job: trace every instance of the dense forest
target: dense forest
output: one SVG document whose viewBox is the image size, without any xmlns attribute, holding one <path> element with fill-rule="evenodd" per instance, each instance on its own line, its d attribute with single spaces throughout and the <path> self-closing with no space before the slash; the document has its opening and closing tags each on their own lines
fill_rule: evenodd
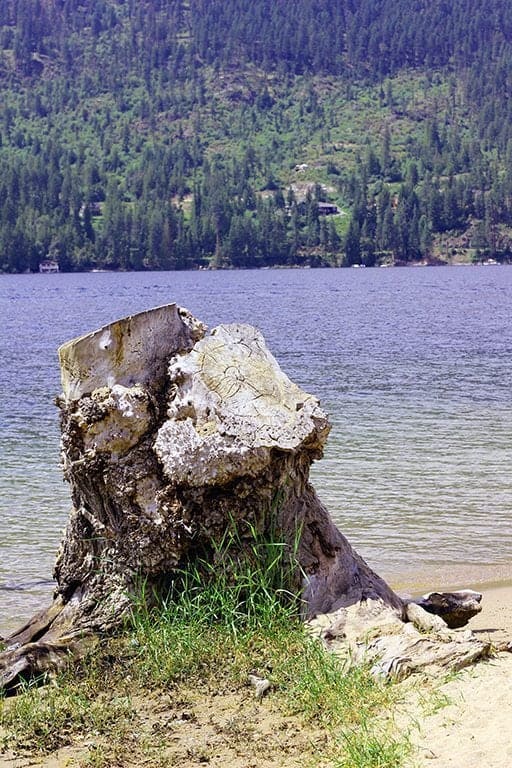
<svg viewBox="0 0 512 768">
<path fill-rule="evenodd" d="M 88 0 L 0 0 L 0 272 L 36 270 L 43 259 L 56 260 L 61 270 L 221 268 L 284 265 L 363 265 L 512 260 L 512 5 L 504 0 L 329 0 Z"/>
</svg>

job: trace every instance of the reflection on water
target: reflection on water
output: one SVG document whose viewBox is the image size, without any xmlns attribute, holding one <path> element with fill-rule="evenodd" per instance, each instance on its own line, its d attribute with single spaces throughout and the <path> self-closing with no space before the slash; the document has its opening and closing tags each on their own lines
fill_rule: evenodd
<svg viewBox="0 0 512 768">
<path fill-rule="evenodd" d="M 0 276 L 0 311 L 2 315 L 0 397 L 0 634 L 29 615 L 52 593 L 48 580 L 69 507 L 68 492 L 58 468 L 58 412 L 51 402 L 59 390 L 56 348 L 60 343 L 121 316 L 175 300 L 212 326 L 222 322 L 249 322 L 259 327 L 285 371 L 306 389 L 319 396 L 333 423 L 326 455 L 313 469 L 314 484 L 344 533 L 378 572 L 403 588 L 475 583 L 480 579 L 511 579 L 512 537 L 510 522 L 512 495 L 510 435 L 512 422 L 510 355 L 512 351 L 512 267 L 387 270 L 286 270 L 274 271 Z"/>
</svg>

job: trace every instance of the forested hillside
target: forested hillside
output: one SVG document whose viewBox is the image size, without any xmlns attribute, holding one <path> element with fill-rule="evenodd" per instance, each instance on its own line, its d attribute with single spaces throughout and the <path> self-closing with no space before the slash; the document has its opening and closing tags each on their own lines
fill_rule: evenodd
<svg viewBox="0 0 512 768">
<path fill-rule="evenodd" d="M 331 265 L 512 259 L 512 4 L 502 0 L 304 0 L 87 0 L 0 0 L 0 271 L 36 270 L 43 258 L 56 259 L 62 269 L 163 269 L 304 264 Z"/>
</svg>

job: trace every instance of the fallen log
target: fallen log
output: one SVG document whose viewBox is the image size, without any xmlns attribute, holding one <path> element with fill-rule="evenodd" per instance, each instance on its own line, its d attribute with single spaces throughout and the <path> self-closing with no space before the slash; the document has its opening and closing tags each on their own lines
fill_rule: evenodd
<svg viewBox="0 0 512 768">
<path fill-rule="evenodd" d="M 234 564 L 243 555 L 250 533 L 265 538 L 277 532 L 298 563 L 285 588 L 301 592 L 306 618 L 314 623 L 327 646 L 353 635 L 357 657 L 374 651 L 377 658 L 416 657 L 412 645 L 396 647 L 396 635 L 409 632 L 411 610 L 353 549 L 333 523 L 309 481 L 310 464 L 321 457 L 330 426 L 317 400 L 289 380 L 268 350 L 260 333 L 249 325 L 223 325 L 210 332 L 186 311 L 172 304 L 120 320 L 62 346 L 59 351 L 63 392 L 57 401 L 61 414 L 63 472 L 71 488 L 73 507 L 55 566 L 56 591 L 53 603 L 6 640 L 6 650 L 0 654 L 0 688 L 15 688 L 19 680 L 60 666 L 81 653 L 98 635 L 112 633 L 126 621 L 138 583 L 143 580 L 149 591 L 158 589 L 189 561 L 214 555 L 215 547 L 230 526 L 237 532 L 232 541 Z M 445 665 L 457 665 L 487 653 L 488 645 L 472 637 L 448 642 L 444 622 L 431 628 L 428 665 L 421 654 L 401 668 L 407 672 L 429 665 L 435 656 Z M 383 670 L 394 666 L 386 660 Z"/>
</svg>

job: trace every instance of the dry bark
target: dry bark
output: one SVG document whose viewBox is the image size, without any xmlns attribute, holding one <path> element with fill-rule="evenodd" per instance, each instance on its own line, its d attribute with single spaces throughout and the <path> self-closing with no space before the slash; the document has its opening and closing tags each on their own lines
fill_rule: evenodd
<svg viewBox="0 0 512 768">
<path fill-rule="evenodd" d="M 321 633 L 327 643 L 347 632 L 340 630 L 340 617 L 356 613 L 368 633 L 377 612 L 395 627 L 403 627 L 408 609 L 390 587 L 363 561 L 333 523 L 308 480 L 311 462 L 321 457 L 330 426 L 317 400 L 288 380 L 253 327 L 237 325 L 220 326 L 207 335 L 205 327 L 184 309 L 169 305 L 116 322 L 60 348 L 63 394 L 58 401 L 61 411 L 63 470 L 71 488 L 73 508 L 55 567 L 56 590 L 53 604 L 7 640 L 8 649 L 0 655 L 0 686 L 15 686 L 19 678 L 60 666 L 70 653 L 76 655 L 100 633 L 109 633 L 120 627 L 130 611 L 132 596 L 140 579 L 155 588 L 195 555 L 209 556 L 230 525 L 238 531 L 232 546 L 243 550 L 245 541 L 255 533 L 264 538 L 276 530 L 296 553 L 299 565 L 296 576 L 309 619 L 320 616 Z M 454 661 L 468 656 L 469 650 L 449 647 Z M 480 642 L 480 655 L 487 650 Z"/>
</svg>

